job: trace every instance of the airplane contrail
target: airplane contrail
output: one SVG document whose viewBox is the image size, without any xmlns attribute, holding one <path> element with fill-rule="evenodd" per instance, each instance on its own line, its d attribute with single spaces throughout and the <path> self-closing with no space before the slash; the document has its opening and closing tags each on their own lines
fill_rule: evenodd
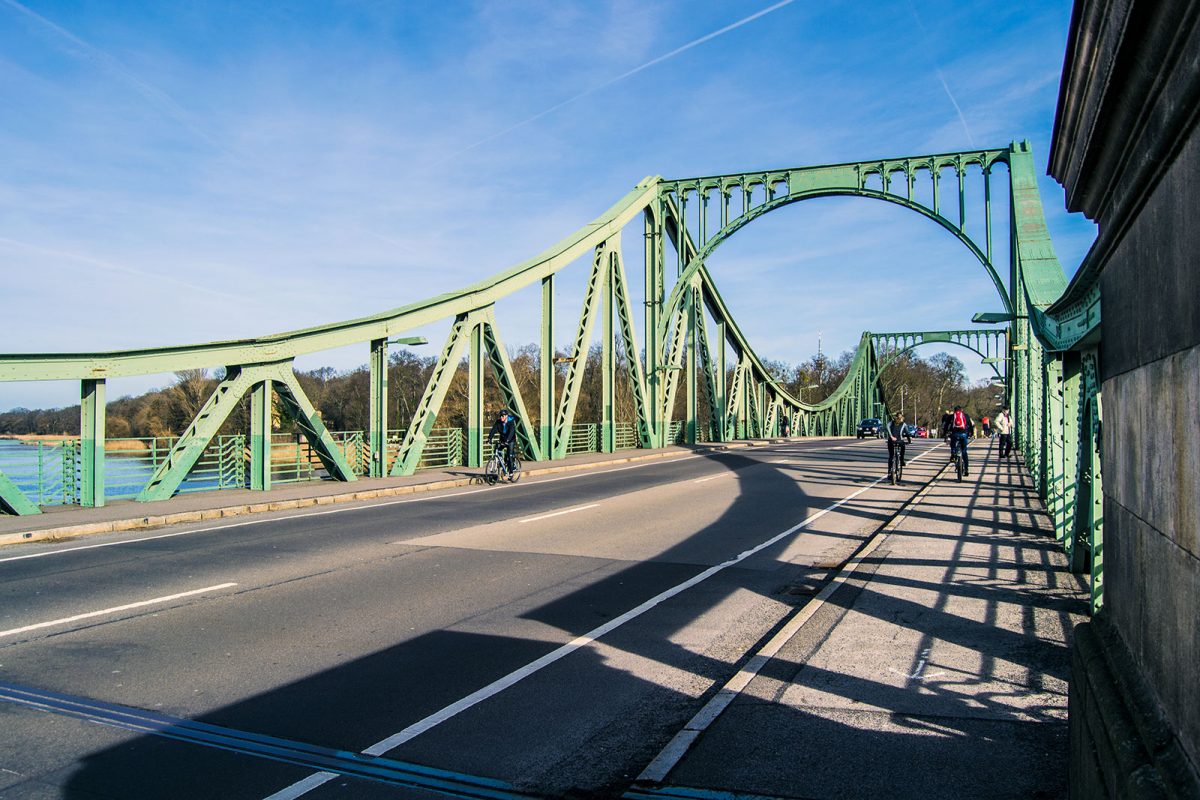
<svg viewBox="0 0 1200 800">
<path fill-rule="evenodd" d="M 782 0 L 755 13 L 685 44 L 665 54 L 653 59 L 558 103 L 532 116 L 484 138 L 432 163 L 432 166 L 445 162 L 546 116 L 566 106 L 626 79 L 656 65 L 771 13 L 792 4 L 796 0 Z"/>
<path fill-rule="evenodd" d="M 942 71 L 935 61 L 934 68 L 945 93 L 952 104 L 965 131 L 969 144 L 974 147 L 974 140 L 964 114 L 959 104 L 950 89 Z M 931 39 L 928 32 L 923 23 L 912 0 L 908 0 L 908 5 L 911 13 L 927 42 Z"/>
<path fill-rule="evenodd" d="M 114 74 L 132 86 L 139 94 L 162 112 L 200 138 L 213 148 L 230 157 L 235 156 L 211 136 L 192 122 L 189 114 L 166 93 L 143 80 L 111 55 L 81 39 L 61 26 L 30 9 L 16 0 L 0 0 L 0 2 L 37 23 L 71 44 L 87 59 L 97 63 L 103 69 Z"/>
</svg>

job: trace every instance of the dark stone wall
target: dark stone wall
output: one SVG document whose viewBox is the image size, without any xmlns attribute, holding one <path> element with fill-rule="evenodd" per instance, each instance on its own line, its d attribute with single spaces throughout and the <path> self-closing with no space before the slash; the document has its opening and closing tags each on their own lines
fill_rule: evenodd
<svg viewBox="0 0 1200 800">
<path fill-rule="evenodd" d="M 1200 4 L 1178 0 L 1077 0 L 1065 63 L 1050 170 L 1066 187 L 1069 208 L 1082 211 L 1099 224 L 1099 237 L 1067 292 L 1067 298 L 1098 280 L 1101 290 L 1100 360 L 1104 497 L 1104 609 L 1096 620 L 1077 629 L 1070 699 L 1072 797 L 1200 797 L 1200 494 L 1200 125 Z"/>
<path fill-rule="evenodd" d="M 1200 137 L 1193 128 L 1176 158 L 1171 163 L 1102 266 L 1101 277 L 1101 312 L 1103 335 L 1102 379 L 1107 379 L 1200 344 Z"/>
</svg>

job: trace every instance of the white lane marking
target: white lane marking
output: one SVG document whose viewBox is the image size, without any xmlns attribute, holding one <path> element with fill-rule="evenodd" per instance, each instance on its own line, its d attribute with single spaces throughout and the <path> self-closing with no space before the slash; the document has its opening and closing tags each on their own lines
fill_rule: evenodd
<svg viewBox="0 0 1200 800">
<path fill-rule="evenodd" d="M 319 511 L 308 511 L 293 515 L 241 521 L 239 522 L 117 541 L 72 547 L 36 553 L 0 558 L 0 563 L 52 556 L 86 550 L 138 543 L 201 533 L 212 532 L 254 525 L 342 513 L 382 508 L 397 505 L 431 501 L 502 489 L 506 491 L 539 486 L 549 483 L 591 477 L 653 466 L 673 464 L 704 457 L 708 454 L 695 454 L 672 459 L 650 460 L 645 462 L 612 469 L 592 471 L 554 478 L 528 480 L 516 486 L 500 487 L 488 487 L 444 494 L 434 493 L 422 497 Z M 854 444 L 825 447 L 804 448 L 803 453 L 857 446 Z"/>
<path fill-rule="evenodd" d="M 450 705 L 361 751 L 365 755 L 380 756 L 510 687 L 533 674 L 597 640 L 604 635 L 651 610 L 665 601 L 702 582 L 729 567 L 734 566 L 792 534 L 805 528 L 824 516 L 880 484 L 885 478 L 881 477 L 810 516 L 804 520 L 730 559 L 707 569 L 688 580 L 664 591 L 625 613 L 563 645 L 538 659 L 510 673 Z M 271 796 L 267 800 L 291 800 L 304 794 L 307 790 L 300 790 L 301 781 Z"/>
<path fill-rule="evenodd" d="M 25 626 L 0 632 L 0 637 L 4 637 L 53 626 L 65 624 L 91 618 L 178 599 L 199 594 L 237 586 L 236 582 L 222 584 L 118 606 L 59 619 Z"/>
<path fill-rule="evenodd" d="M 715 475 L 693 480 L 692 483 L 702 483 L 723 477 L 726 477 L 734 473 L 720 473 Z"/>
<path fill-rule="evenodd" d="M 284 789 L 269 796 L 264 800 L 293 800 L 339 776 L 335 773 L 323 772 L 318 772 Z"/>
<path fill-rule="evenodd" d="M 599 507 L 599 502 L 585 505 L 578 506 L 537 516 L 524 518 L 517 520 L 518 523 L 528 523 L 572 513 L 592 508 Z"/>
<path fill-rule="evenodd" d="M 801 609 L 747 662 L 659 753 L 639 776 L 637 780 L 662 782 L 684 756 L 696 740 L 720 715 L 725 709 L 750 683 L 770 660 L 815 614 L 835 591 L 856 571 L 863 561 L 877 549 L 884 539 L 881 534 L 896 527 L 908 514 L 915 503 L 902 510 L 883 530 L 877 531 L 859 553 L 855 555 L 813 599 Z M 929 450 L 909 460 L 915 461 L 933 451 Z M 928 486 L 917 493 L 917 498 L 928 490 Z"/>
</svg>

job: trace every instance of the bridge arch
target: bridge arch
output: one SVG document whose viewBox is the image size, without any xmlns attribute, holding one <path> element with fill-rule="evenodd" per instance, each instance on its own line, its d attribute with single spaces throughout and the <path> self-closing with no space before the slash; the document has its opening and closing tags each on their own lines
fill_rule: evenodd
<svg viewBox="0 0 1200 800">
<path fill-rule="evenodd" d="M 1008 329 L 995 330 L 982 329 L 974 330 L 908 332 L 896 333 L 868 333 L 877 355 L 878 372 L 882 373 L 902 355 L 923 345 L 938 344 L 949 344 L 964 348 L 979 355 L 983 363 L 990 366 L 996 377 L 1002 380 L 1007 380 L 1006 370 L 1002 370 L 1001 366 L 1006 364 Z"/>
<path fill-rule="evenodd" d="M 700 270 L 709 256 L 722 244 L 753 221 L 773 211 L 795 203 L 816 198 L 846 196 L 880 200 L 901 206 L 935 222 L 959 241 L 979 262 L 992 282 L 1007 314 L 1012 314 L 1012 303 L 1008 291 L 987 254 L 966 234 L 961 225 L 957 226 L 950 220 L 918 202 L 890 193 L 860 186 L 827 188 L 788 194 L 784 196 L 771 198 L 759 205 L 746 210 L 697 247 L 679 277 L 663 310 L 663 321 L 669 320 L 678 307 L 691 281 Z M 713 188 L 724 189 L 712 184 L 703 184 L 694 190 L 706 193 Z M 878 172 L 873 168 L 862 173 L 863 180 Z M 775 185 L 756 181 L 745 186 L 764 185 L 769 189 Z M 686 228 L 675 216 L 676 224 Z M 685 238 L 677 234 L 677 242 Z"/>
</svg>

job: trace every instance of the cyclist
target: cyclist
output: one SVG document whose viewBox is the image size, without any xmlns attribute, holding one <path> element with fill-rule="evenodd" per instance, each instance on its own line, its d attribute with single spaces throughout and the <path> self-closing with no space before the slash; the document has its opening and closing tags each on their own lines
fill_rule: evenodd
<svg viewBox="0 0 1200 800">
<path fill-rule="evenodd" d="M 974 423 L 960 405 L 956 405 L 952 413 L 949 427 L 951 450 L 951 461 L 953 461 L 955 454 L 961 451 L 964 469 L 964 474 L 969 474 L 969 466 L 967 452 L 967 444 L 974 430 Z"/>
<path fill-rule="evenodd" d="M 890 480 L 892 473 L 893 456 L 898 447 L 901 466 L 906 465 L 905 452 L 905 440 L 911 443 L 911 436 L 905 423 L 903 415 L 899 413 L 894 413 L 891 421 L 884 428 L 888 451 L 888 476 Z"/>
<path fill-rule="evenodd" d="M 512 457 L 515 448 L 516 430 L 516 421 L 507 409 L 501 409 L 489 433 L 488 441 L 490 445 L 495 438 L 499 438 L 498 447 L 503 449 L 506 469 L 511 472 L 513 468 Z"/>
</svg>

